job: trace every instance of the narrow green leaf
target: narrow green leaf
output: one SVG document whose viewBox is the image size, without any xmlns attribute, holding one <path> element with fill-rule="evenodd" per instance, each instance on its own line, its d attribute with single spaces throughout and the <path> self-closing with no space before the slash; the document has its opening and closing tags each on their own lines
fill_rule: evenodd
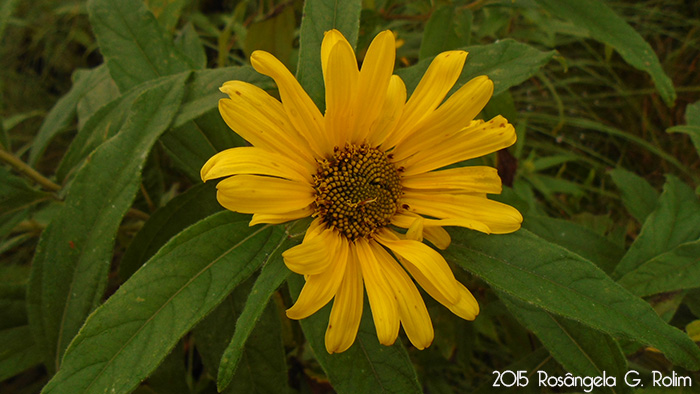
<svg viewBox="0 0 700 394">
<path fill-rule="evenodd" d="M 614 376 L 618 382 L 622 381 L 623 376 L 627 371 L 627 361 L 618 344 L 612 337 L 575 321 L 558 316 L 498 291 L 499 297 L 518 320 L 538 337 L 556 360 L 568 371 L 577 376 Z M 609 387 L 601 388 L 600 392 L 623 393 L 631 392 L 630 387 L 623 384 L 616 387 Z"/>
<path fill-rule="evenodd" d="M 62 182 L 80 168 L 80 163 L 99 146 L 118 132 L 124 124 L 135 100 L 146 91 L 162 84 L 163 80 L 153 80 L 138 86 L 132 89 L 111 101 L 96 111 L 79 130 L 58 166 L 56 173 L 57 179 Z"/>
<path fill-rule="evenodd" d="M 0 167 L 0 217 L 20 211 L 40 201 L 50 198 L 48 193 L 43 192 L 30 187 L 24 179 L 11 174 L 9 170 L 4 167 Z"/>
<path fill-rule="evenodd" d="M 88 5 L 88 15 L 100 49 L 112 77 L 121 90 L 125 91 L 143 82 L 169 75 L 175 74 L 189 70 L 189 66 L 183 55 L 175 48 L 173 41 L 168 32 L 162 28 L 142 0 L 89 0 Z"/>
<path fill-rule="evenodd" d="M 221 393 L 231 382 L 242 358 L 246 350 L 246 345 L 248 338 L 262 315 L 271 296 L 290 274 L 289 270 L 284 264 L 281 258 L 281 254 L 289 245 L 280 243 L 276 249 L 272 251 L 273 255 L 262 270 L 247 298 L 246 303 L 236 321 L 234 333 L 222 355 L 217 374 L 217 388 Z"/>
<path fill-rule="evenodd" d="M 215 183 L 211 183 L 196 185 L 182 194 L 174 198 L 163 207 L 155 211 L 149 218 L 130 243 L 121 260 L 119 267 L 119 274 L 122 281 L 126 281 L 129 277 L 149 259 L 170 239 L 185 228 L 223 209 L 216 199 Z"/>
<path fill-rule="evenodd" d="M 535 216 L 529 215 L 523 223 L 523 227 L 542 238 L 565 248 L 596 264 L 600 268 L 607 273 L 611 272 L 619 262 L 624 253 L 624 249 L 620 246 L 613 243 L 604 237 L 587 228 L 570 221 L 540 216 Z"/>
<path fill-rule="evenodd" d="M 682 243 L 694 241 L 700 239 L 700 201 L 691 188 L 672 175 L 667 175 L 667 182 L 659 199 L 655 210 L 646 219 L 639 235 L 629 249 L 616 268 L 613 277 L 619 278 L 640 266 L 645 262 L 661 254 L 670 251 Z"/>
<path fill-rule="evenodd" d="M 577 255 L 543 240 L 524 229 L 512 234 L 493 236 L 462 229 L 452 232 L 453 244 L 444 252 L 448 259 L 479 276 L 493 287 L 510 295 L 545 310 L 579 322 L 614 336 L 627 338 L 658 348 L 674 363 L 689 369 L 700 369 L 700 349 L 681 331 L 665 323 L 646 302 L 630 293 L 613 281 L 602 271 L 590 262 Z"/>
<path fill-rule="evenodd" d="M 454 91 L 473 78 L 482 75 L 487 75 L 494 81 L 494 96 L 512 87 L 521 83 L 531 77 L 554 57 L 556 51 L 542 52 L 526 44 L 520 43 L 510 39 L 506 39 L 493 44 L 473 46 L 462 48 L 469 53 L 461 75 L 452 91 Z M 415 88 L 428 67 L 432 59 L 426 59 L 413 66 L 397 70 L 396 73 L 404 80 L 409 94 Z"/>
<path fill-rule="evenodd" d="M 700 155 L 700 101 L 687 105 L 685 115 L 687 125 L 681 126 L 674 126 L 666 130 L 670 133 L 679 132 L 689 135 L 698 155 Z"/>
<path fill-rule="evenodd" d="M 321 65 L 321 45 L 325 32 L 334 29 L 339 30 L 354 48 L 358 37 L 360 14 L 362 7 L 362 1 L 358 0 L 337 1 L 315 0 L 306 0 L 304 5 L 302 21 L 300 31 L 300 46 L 296 77 L 311 98 L 322 111 L 325 107 L 325 91 Z"/>
<path fill-rule="evenodd" d="M 251 324 L 255 326 L 241 351 L 241 359 L 228 387 L 219 391 L 226 394 L 247 393 L 288 393 L 286 357 L 282 339 L 280 315 L 274 301 L 266 299 L 261 300 L 261 312 Z M 194 333 L 196 342 L 206 368 L 214 375 L 221 368 L 220 361 L 225 348 L 234 335 L 234 328 L 241 324 L 242 314 L 248 297 L 253 296 L 251 290 L 254 280 L 250 280 L 237 287 L 229 297 L 195 328 Z M 279 245 L 286 239 L 282 238 L 276 247 L 278 258 L 281 251 Z M 269 258 L 266 267 L 271 264 Z"/>
<path fill-rule="evenodd" d="M 116 232 L 138 189 L 140 174 L 148 154 L 156 140 L 170 124 L 181 102 L 188 73 L 164 78 L 160 84 L 145 92 L 135 100 L 124 126 L 118 134 L 100 146 L 79 170 L 67 193 L 65 204 L 43 232 L 36 250 L 28 292 L 28 306 L 30 323 L 49 370 L 58 369 L 63 352 L 86 318 L 101 299 L 106 283 Z"/>
<path fill-rule="evenodd" d="M 0 330 L 0 341 L 3 345 L 0 348 L 0 381 L 7 379 L 41 362 L 41 358 L 34 342 L 29 326 L 21 326 L 2 330 Z"/>
<path fill-rule="evenodd" d="M 193 25 L 190 21 L 185 26 L 175 41 L 176 46 L 185 56 L 190 68 L 197 70 L 205 69 L 207 64 L 207 59 L 204 47 Z"/>
<path fill-rule="evenodd" d="M 621 168 L 616 168 L 608 172 L 614 182 L 617 186 L 621 193 L 622 201 L 629 213 L 640 223 L 644 223 L 649 214 L 654 210 L 659 196 L 658 192 L 645 180 L 641 177 L 633 173 Z"/>
<path fill-rule="evenodd" d="M 28 163 L 32 166 L 36 164 L 46 148 L 53 138 L 68 127 L 75 118 L 76 110 L 78 104 L 83 97 L 97 85 L 110 78 L 108 67 L 100 66 L 88 71 L 83 70 L 79 70 L 74 73 L 73 77 L 75 81 L 70 91 L 57 102 L 45 118 L 32 144 Z"/>
<path fill-rule="evenodd" d="M 434 10 L 426 24 L 421 43 L 419 54 L 419 59 L 423 59 L 435 56 L 442 52 L 455 49 L 469 45 L 471 37 L 471 27 L 473 16 L 470 10 L 462 7 L 448 6 L 442 6 Z"/>
<path fill-rule="evenodd" d="M 584 2 L 577 0 L 537 0 L 535 1 L 552 14 L 570 21 L 579 28 L 586 29 L 592 38 L 611 46 L 620 54 L 625 61 L 634 67 L 649 74 L 653 80 L 659 93 L 664 101 L 668 106 L 673 106 L 676 98 L 676 93 L 671 79 L 665 74 L 657 57 L 649 44 L 622 18 L 615 13 L 603 0 L 589 0 Z"/>
<path fill-rule="evenodd" d="M 332 304 L 327 305 L 311 316 L 299 322 L 310 347 L 337 393 L 421 393 L 422 389 L 413 366 L 404 347 L 399 339 L 393 346 L 382 346 L 378 341 L 372 320 L 369 304 L 365 302 L 361 324 L 354 344 L 345 352 L 337 354 L 328 354 L 325 347 L 325 334 Z M 288 280 L 290 291 L 294 300 L 298 297 L 304 282 L 300 275 L 291 275 Z"/>
<path fill-rule="evenodd" d="M 700 239 L 692 242 L 684 243 L 665 253 L 659 255 L 645 262 L 637 268 L 629 272 L 619 279 L 618 283 L 637 295 L 642 297 L 659 293 L 700 287 Z"/>
<path fill-rule="evenodd" d="M 248 28 L 244 44 L 244 49 L 246 57 L 250 57 L 253 51 L 258 50 L 263 50 L 269 52 L 277 58 L 289 68 L 292 63 L 293 42 L 295 38 L 296 20 L 293 7 L 289 3 L 282 11 L 271 17 L 252 23 Z"/>
<path fill-rule="evenodd" d="M 190 227 L 175 237 L 125 283 L 99 308 L 90 316 L 66 352 L 61 368 L 42 393 L 128 393 L 154 370 L 182 336 L 222 301 L 237 284 L 251 275 L 261 264 L 269 247 L 278 243 L 284 231 L 274 231 L 269 227 L 248 227 L 249 218 L 226 211 L 212 216 Z"/>
<path fill-rule="evenodd" d="M 186 0 L 146 0 L 149 9 L 154 15 L 166 31 L 170 31 L 175 28 L 182 12 L 182 9 L 188 4 Z"/>
</svg>

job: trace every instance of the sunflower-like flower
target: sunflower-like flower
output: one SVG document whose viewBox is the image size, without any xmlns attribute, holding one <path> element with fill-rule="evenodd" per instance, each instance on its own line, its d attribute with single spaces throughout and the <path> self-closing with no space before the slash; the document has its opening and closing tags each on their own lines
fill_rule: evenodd
<svg viewBox="0 0 700 394">
<path fill-rule="evenodd" d="M 434 59 L 408 101 L 405 85 L 399 76 L 394 75 L 395 39 L 390 30 L 379 33 L 368 48 L 360 71 L 351 45 L 336 29 L 325 33 L 321 51 L 322 68 L 325 85 L 326 112 L 322 114 L 287 68 L 271 54 L 256 50 L 251 56 L 251 64 L 259 72 L 272 78 L 278 87 L 281 102 L 253 84 L 229 80 L 219 89 L 230 97 L 219 101 L 219 110 L 226 123 L 253 146 L 225 150 L 212 157 L 200 171 L 203 181 L 224 177 L 218 184 L 217 200 L 230 211 L 253 214 L 250 226 L 261 223 L 281 223 L 310 216 L 314 217 L 301 244 L 283 252 L 284 262 L 291 271 L 304 275 L 306 282 L 295 304 L 285 312 L 290 319 L 305 319 L 334 299 L 325 338 L 327 352 L 343 352 L 354 343 L 362 313 L 365 288 L 380 344 L 391 345 L 396 340 L 400 324 L 415 348 L 422 349 L 430 345 L 434 335 L 431 319 L 414 281 L 439 302 L 464 319 L 473 320 L 480 310 L 474 296 L 457 280 L 441 254 L 422 242 L 424 237 L 439 249 L 447 248 L 452 239 L 442 226 L 460 226 L 487 233 L 509 233 L 518 229 L 523 217 L 513 207 L 487 199 L 485 194 L 501 192 L 501 181 L 495 168 L 480 166 L 441 168 L 508 147 L 516 141 L 514 129 L 501 115 L 487 121 L 473 120 L 493 94 L 493 83 L 485 76 L 476 77 L 444 100 L 460 75 L 467 53 L 463 51 L 444 52 Z"/>
</svg>

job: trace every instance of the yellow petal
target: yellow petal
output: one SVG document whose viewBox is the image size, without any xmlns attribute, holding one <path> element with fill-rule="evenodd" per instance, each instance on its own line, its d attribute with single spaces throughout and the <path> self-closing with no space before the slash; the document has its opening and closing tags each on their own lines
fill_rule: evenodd
<svg viewBox="0 0 700 394">
<path fill-rule="evenodd" d="M 347 40 L 343 39 L 337 41 L 330 50 L 327 61 L 327 66 L 324 73 L 326 100 L 325 126 L 327 135 L 334 146 L 343 147 L 345 143 L 351 142 L 356 118 L 358 115 L 356 103 L 356 96 L 359 73 L 354 52 Z"/>
<path fill-rule="evenodd" d="M 424 173 L 414 175 L 404 176 L 401 182 L 404 189 L 412 189 L 423 192 L 438 193 L 482 193 L 499 194 L 502 189 L 501 180 L 496 169 L 491 167 L 483 166 L 468 166 Z"/>
<path fill-rule="evenodd" d="M 408 337 L 415 347 L 422 350 L 431 344 L 434 336 L 433 326 L 428 312 L 424 302 L 421 296 L 413 282 L 406 273 L 390 255 L 376 242 L 370 240 L 370 244 L 375 255 L 391 289 L 396 297 L 398 310 L 401 322 Z"/>
<path fill-rule="evenodd" d="M 458 316 L 466 320 L 473 320 L 479 314 L 479 307 L 477 302 L 469 290 L 459 282 L 457 282 L 458 300 L 453 302 L 444 297 L 440 291 L 434 285 L 416 266 L 404 259 L 400 259 L 401 263 L 411 275 L 431 297 L 445 306 Z"/>
<path fill-rule="evenodd" d="M 451 242 L 451 238 L 449 234 L 443 227 L 439 226 L 428 226 L 424 228 L 423 233 L 424 237 L 439 249 L 444 250 L 449 246 Z"/>
<path fill-rule="evenodd" d="M 467 55 L 465 51 L 448 51 L 437 55 L 430 65 L 423 77 L 416 88 L 413 92 L 404 109 L 402 118 L 397 126 L 397 131 L 401 133 L 397 141 L 398 142 L 409 135 L 422 124 L 420 123 L 437 108 L 451 89 L 459 77 Z"/>
<path fill-rule="evenodd" d="M 201 177 L 203 181 L 234 175 L 248 174 L 251 175 L 266 175 L 304 182 L 311 184 L 313 181 L 311 174 L 305 167 L 283 155 L 265 150 L 257 147 L 238 147 L 225 150 L 216 154 L 207 161 L 201 170 Z"/>
<path fill-rule="evenodd" d="M 348 349 L 354 341 L 358 330 L 362 314 L 363 304 L 363 283 L 361 270 L 354 244 L 351 244 L 347 264 L 344 271 L 344 277 L 335 297 L 325 337 L 326 350 L 329 354 L 342 352 Z"/>
<path fill-rule="evenodd" d="M 217 184 L 217 198 L 220 204 L 226 208 L 235 212 L 246 213 L 280 214 L 300 210 L 309 206 L 314 200 L 315 191 L 309 184 L 301 182 L 263 176 L 247 175 L 238 175 L 224 179 Z"/>
<path fill-rule="evenodd" d="M 321 53 L 322 71 L 325 79 L 328 68 L 328 60 L 332 49 L 336 44 L 340 42 L 344 42 L 351 47 L 349 43 L 346 39 L 341 32 L 336 29 L 332 29 L 324 33 L 324 37 L 322 43 L 321 49 Z"/>
<path fill-rule="evenodd" d="M 403 175 L 408 176 L 423 173 L 455 163 L 482 156 L 512 145 L 516 140 L 516 135 L 513 127 L 506 119 L 499 115 L 488 122 L 478 123 L 473 126 L 468 127 L 455 134 L 452 138 L 448 138 L 437 144 L 421 151 L 403 161 L 396 163 L 404 167 Z"/>
<path fill-rule="evenodd" d="M 257 213 L 253 214 L 252 219 L 249 223 L 249 226 L 253 226 L 262 223 L 276 224 L 285 223 L 290 221 L 307 217 L 311 215 L 314 211 L 310 205 L 306 207 L 298 210 L 275 214 L 267 214 Z"/>
<path fill-rule="evenodd" d="M 351 141 L 355 143 L 361 143 L 368 139 L 371 127 L 377 120 L 384 104 L 394 68 L 396 47 L 393 33 L 387 30 L 380 33 L 373 39 L 364 58 L 358 81 L 356 105 L 358 115 L 353 128 L 354 133 L 351 137 Z"/>
<path fill-rule="evenodd" d="M 441 294 L 445 298 L 452 302 L 457 302 L 459 296 L 457 286 L 457 282 L 450 268 L 442 256 L 437 252 L 423 243 L 412 240 L 401 240 L 389 230 L 385 228 L 376 233 L 375 239 L 380 243 L 390 249 L 396 254 L 412 263 Z"/>
<path fill-rule="evenodd" d="M 416 130 L 396 147 L 394 154 L 396 160 L 401 160 L 422 150 L 427 146 L 433 146 L 450 137 L 462 128 L 467 127 L 474 118 L 488 102 L 493 92 L 493 82 L 486 76 L 480 76 L 473 79 L 464 85 L 433 112 L 427 115 Z"/>
<path fill-rule="evenodd" d="M 347 247 L 347 241 L 342 240 L 340 235 L 334 230 L 327 229 L 314 237 L 303 241 L 302 243 L 287 250 L 282 254 L 285 264 L 291 271 L 305 275 L 312 275 L 319 274 L 325 271 L 331 263 L 331 259 L 336 255 L 335 250 L 343 247 Z"/>
<path fill-rule="evenodd" d="M 219 110 L 224 120 L 230 128 L 253 145 L 260 148 L 275 152 L 299 162 L 311 171 L 315 168 L 315 163 L 309 143 L 293 126 L 285 112 L 281 103 L 261 89 L 254 85 L 240 81 L 228 81 L 219 89 L 231 98 L 219 100 Z"/>
<path fill-rule="evenodd" d="M 416 216 L 413 222 L 408 228 L 406 234 L 406 238 L 412 240 L 419 241 L 417 242 L 422 242 L 423 240 L 424 222 L 424 218 L 420 216 Z"/>
<path fill-rule="evenodd" d="M 277 85 L 285 112 L 296 129 L 304 135 L 317 157 L 323 157 L 327 154 L 332 152 L 332 147 L 326 137 L 322 115 L 311 99 L 298 82 L 285 66 L 271 54 L 263 51 L 256 51 L 251 54 L 251 63 L 257 71 L 272 78 Z"/>
<path fill-rule="evenodd" d="M 371 146 L 377 146 L 381 145 L 385 151 L 393 147 L 401 136 L 401 133 L 396 133 L 396 127 L 402 115 L 407 96 L 405 84 L 400 77 L 392 74 L 384 101 L 382 104 L 380 113 L 378 117 L 370 127 L 370 131 L 367 139 Z"/>
<path fill-rule="evenodd" d="M 518 210 L 508 205 L 481 197 L 466 195 L 444 194 L 429 194 L 406 191 L 401 201 L 408 206 L 407 210 L 416 213 L 440 219 L 435 221 L 430 221 L 430 225 L 450 226 L 452 225 L 470 228 L 483 232 L 500 234 L 513 232 L 520 228 L 523 218 Z"/>
<path fill-rule="evenodd" d="M 332 250 L 331 263 L 323 273 L 315 275 L 310 275 L 306 276 L 306 282 L 295 304 L 285 312 L 290 319 L 299 320 L 310 316 L 324 306 L 335 296 L 344 280 L 348 260 L 349 248 L 348 242 L 344 242 L 342 247 Z"/>
<path fill-rule="evenodd" d="M 361 238 L 355 241 L 366 289 L 379 342 L 384 345 L 388 346 L 393 344 L 397 338 L 400 322 L 395 297 L 389 284 L 386 279 L 378 261 L 368 243 L 365 239 Z"/>
</svg>

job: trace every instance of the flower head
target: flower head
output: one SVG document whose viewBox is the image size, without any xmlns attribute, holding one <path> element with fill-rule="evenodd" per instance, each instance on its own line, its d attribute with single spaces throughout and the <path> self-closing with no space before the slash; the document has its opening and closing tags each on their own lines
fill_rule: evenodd
<svg viewBox="0 0 700 394">
<path fill-rule="evenodd" d="M 414 281 L 439 302 L 464 319 L 473 320 L 480 310 L 472 294 L 457 280 L 441 254 L 422 242 L 424 238 L 441 250 L 452 242 L 443 226 L 460 226 L 487 233 L 509 233 L 518 229 L 523 217 L 513 207 L 486 199 L 487 193 L 501 193 L 501 181 L 495 169 L 481 166 L 441 168 L 511 146 L 516 139 L 513 127 L 500 115 L 488 121 L 474 120 L 492 95 L 493 83 L 485 76 L 474 78 L 445 100 L 460 74 L 467 55 L 464 51 L 448 51 L 436 56 L 408 101 L 405 85 L 394 73 L 395 43 L 393 34 L 385 30 L 372 41 L 359 71 L 353 49 L 338 30 L 326 32 L 321 51 L 327 110 L 322 114 L 289 71 L 269 53 L 257 51 L 251 55 L 252 67 L 276 81 L 281 102 L 254 85 L 239 81 L 227 81 L 220 89 L 230 97 L 219 101 L 221 116 L 231 128 L 254 146 L 229 149 L 212 157 L 200 171 L 203 180 L 227 177 L 218 183 L 217 200 L 230 211 L 253 214 L 250 224 L 281 223 L 310 216 L 314 217 L 301 244 L 282 253 L 287 268 L 307 278 L 297 301 L 286 313 L 292 319 L 306 318 L 334 299 L 325 339 L 328 353 L 345 351 L 354 342 L 362 313 L 364 293 L 366 289 L 379 342 L 387 346 L 395 342 L 401 324 L 413 345 L 421 350 L 431 344 L 434 335 L 430 317 Z"/>
</svg>

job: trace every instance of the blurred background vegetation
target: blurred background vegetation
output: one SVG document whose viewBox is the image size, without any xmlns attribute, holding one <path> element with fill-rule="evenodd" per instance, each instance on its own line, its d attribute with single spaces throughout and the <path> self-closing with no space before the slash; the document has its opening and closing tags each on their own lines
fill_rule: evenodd
<svg viewBox="0 0 700 394">
<path fill-rule="evenodd" d="M 666 129 L 686 123 L 686 106 L 700 100 L 700 8 L 695 0 L 612 0 L 606 2 L 650 44 L 676 89 L 675 106 L 666 106 L 648 75 L 630 66 L 611 48 L 591 39 L 589 33 L 543 10 L 531 0 L 428 1 L 364 0 L 357 52 L 360 58 L 377 32 L 390 28 L 398 36 L 397 67 L 413 65 L 436 49 L 423 46 L 423 35 L 433 31 L 446 50 L 511 38 L 543 50 L 556 49 L 559 55 L 530 80 L 494 98 L 484 112 L 489 117 L 501 112 L 515 125 L 520 138 L 515 147 L 493 159 L 512 189 L 503 191 L 507 199 L 519 201 L 520 208 L 535 213 L 574 221 L 604 236 L 622 248 L 632 243 L 642 225 L 628 214 L 608 171 L 619 166 L 635 173 L 660 190 L 666 174 L 673 174 L 695 188 L 700 180 L 700 160 L 688 134 L 668 133 Z M 79 69 L 91 69 L 103 63 L 88 21 L 85 2 L 70 0 L 1 0 L 0 5 L 0 112 L 2 116 L 2 145 L 24 161 L 46 114 L 70 89 Z M 247 64 L 250 53 L 258 48 L 271 51 L 294 71 L 303 1 L 257 0 L 144 0 L 163 26 L 177 37 L 185 31 L 194 31 L 204 45 L 207 68 Z M 474 323 L 440 324 L 446 313 L 430 305 L 437 329 L 434 352 L 411 352 L 418 360 L 419 372 L 430 392 L 445 392 L 474 387 L 491 379 L 493 368 L 505 368 L 532 350 L 512 345 L 537 341 L 505 313 L 493 294 L 481 294 L 484 318 Z M 141 211 L 150 213 L 193 183 L 163 156 L 155 154 L 148 163 L 162 170 L 156 178 L 144 174 L 144 182 L 150 182 L 136 204 Z M 2 262 L 28 268 L 40 231 L 50 218 L 50 212 L 17 223 L 2 236 L 0 247 Z M 329 390 L 320 369 L 310 361 L 293 355 L 290 359 L 290 380 L 306 380 L 302 386 L 315 393 Z M 55 137 L 35 168 L 50 179 L 76 132 L 77 123 Z M 181 351 L 189 355 L 186 378 L 192 392 L 211 390 L 212 380 L 201 369 L 185 338 Z M 44 372 L 38 368 L 0 384 L 1 392 L 33 392 L 44 383 Z M 78 104 L 78 113 L 99 107 L 119 93 L 113 84 L 105 83 Z M 135 220 L 125 224 L 117 241 L 117 257 L 143 222 Z M 486 292 L 487 287 L 472 280 L 470 288 Z M 430 379 L 432 371 L 441 370 L 441 379 Z M 663 309 L 665 298 L 651 303 Z M 162 392 L 149 387 L 143 392 Z M 470 349 L 455 354 L 455 348 Z M 479 335 L 462 335 L 465 330 Z M 682 309 L 676 318 L 684 320 Z"/>
</svg>

